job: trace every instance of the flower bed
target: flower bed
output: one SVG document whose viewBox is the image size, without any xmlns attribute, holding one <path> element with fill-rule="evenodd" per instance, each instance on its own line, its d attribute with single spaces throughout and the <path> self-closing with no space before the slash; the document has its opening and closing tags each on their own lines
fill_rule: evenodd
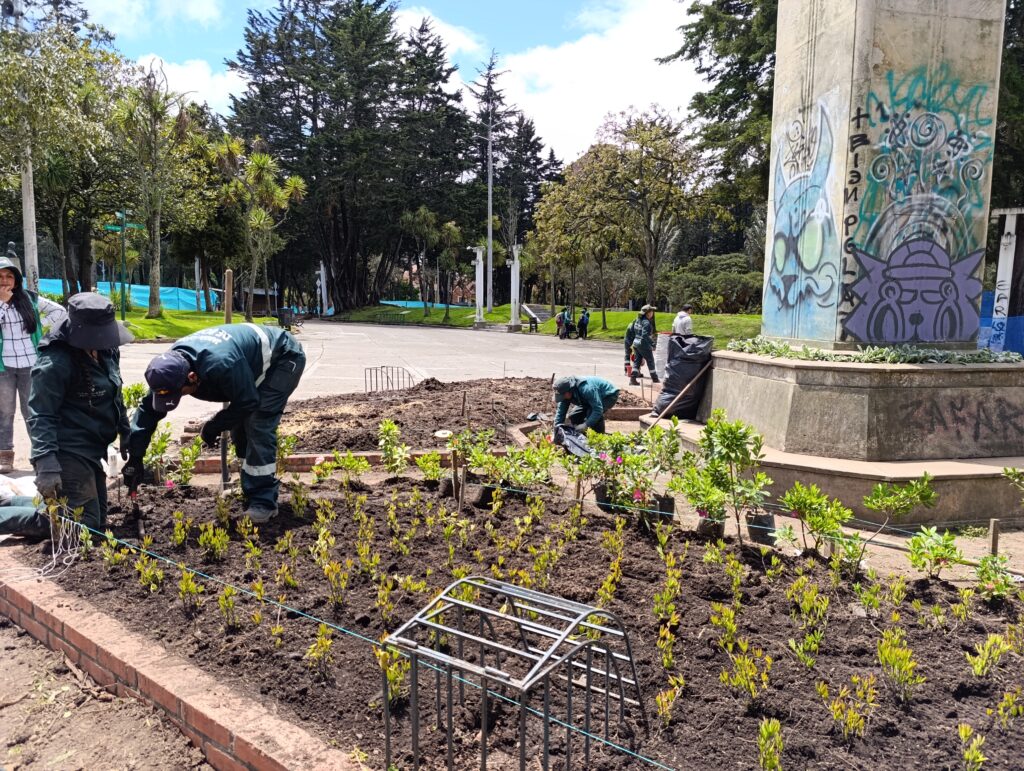
<svg viewBox="0 0 1024 771">
<path fill-rule="evenodd" d="M 435 430 L 445 429 L 457 432 L 466 428 L 495 430 L 499 439 L 508 427 L 524 423 L 528 414 L 535 412 L 554 413 L 549 380 L 539 378 L 487 379 L 444 383 L 430 378 L 405 391 L 364 394 L 348 394 L 291 402 L 282 421 L 280 432 L 298 437 L 296 449 L 300 451 L 329 451 L 335 448 L 345 448 L 354 452 L 377 449 L 377 428 L 380 420 L 391 419 L 400 427 L 404 441 L 414 448 L 444 447 L 445 441 L 434 436 Z M 637 395 L 622 389 L 617 406 L 639 407 L 644 405 Z"/>
<path fill-rule="evenodd" d="M 383 766 L 382 680 L 372 645 L 459 575 L 493 575 L 584 603 L 598 604 L 619 616 L 630 636 L 652 731 L 614 734 L 612 741 L 669 768 L 747 768 L 768 767 L 780 737 L 782 768 L 961 768 L 972 746 L 989 758 L 987 768 L 1015 768 L 1024 731 L 1024 714 L 1013 695 L 1024 680 L 1024 631 L 1015 597 L 986 602 L 935 579 L 910 580 L 859 574 L 854 581 L 839 563 L 831 570 L 818 556 L 798 557 L 727 543 L 712 543 L 679 529 L 643 530 L 617 517 L 575 508 L 557 490 L 544 490 L 542 499 L 503 493 L 487 509 L 457 506 L 411 472 L 358 480 L 352 468 L 348 491 L 335 476 L 314 486 L 296 485 L 283 498 L 281 515 L 256 533 L 242 522 L 220 529 L 238 504 L 217 500 L 213 491 L 200 487 L 148 488 L 150 551 L 171 561 L 150 560 L 96 537 L 92 552 L 58 577 L 61 584 L 266 703 L 376 768 Z M 456 713 L 457 768 L 476 767 L 480 716 L 462 710 Z M 495 714 L 491 759 L 514 755 L 518 715 L 508 708 Z M 598 744 L 590 758 L 593 769 L 650 768 L 650 763 Z M 398 699 L 393 740 L 400 769 L 411 767 L 409 726 Z M 443 733 L 426 731 L 421 739 L 423 768 L 444 767 Z M 564 750 L 564 730 L 550 734 L 555 768 Z M 531 718 L 528 736 L 530 755 L 537 758 L 540 725 Z M 420 701 L 423 726 L 433 726 L 433 698 Z M 113 527 L 114 536 L 131 541 L 135 531 L 131 522 Z M 959 724 L 969 724 L 975 733 L 962 739 Z"/>
</svg>

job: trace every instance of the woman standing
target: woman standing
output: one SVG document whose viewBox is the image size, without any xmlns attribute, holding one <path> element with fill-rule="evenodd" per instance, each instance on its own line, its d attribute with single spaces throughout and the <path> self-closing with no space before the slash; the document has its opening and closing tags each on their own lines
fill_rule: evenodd
<svg viewBox="0 0 1024 771">
<path fill-rule="evenodd" d="M 39 342 L 45 329 L 40 314 L 47 316 L 47 328 L 58 328 L 68 316 L 62 306 L 25 289 L 19 265 L 8 257 L 0 257 L 0 440 L 0 473 L 10 473 L 14 468 L 13 422 L 18 400 L 23 419 L 28 420 L 28 404 L 31 370 L 36 361 Z"/>
</svg>

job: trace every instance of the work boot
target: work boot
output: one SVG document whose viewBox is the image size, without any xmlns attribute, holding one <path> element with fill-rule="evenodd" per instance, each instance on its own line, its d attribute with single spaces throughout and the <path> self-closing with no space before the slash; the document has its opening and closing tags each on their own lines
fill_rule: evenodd
<svg viewBox="0 0 1024 771">
<path fill-rule="evenodd" d="M 656 384 L 661 382 L 656 372 L 651 372 L 650 376 L 651 382 Z"/>
<path fill-rule="evenodd" d="M 253 503 L 248 506 L 242 515 L 247 517 L 255 524 L 265 523 L 277 515 L 278 511 L 276 506 L 259 503 Z"/>
<path fill-rule="evenodd" d="M 4 474 L 12 472 L 14 469 L 14 464 L 15 454 L 13 450 L 0 450 L 0 474 Z"/>
<path fill-rule="evenodd" d="M 638 386 L 641 384 L 640 383 L 636 376 L 632 376 L 629 381 L 629 385 L 632 386 Z"/>
</svg>

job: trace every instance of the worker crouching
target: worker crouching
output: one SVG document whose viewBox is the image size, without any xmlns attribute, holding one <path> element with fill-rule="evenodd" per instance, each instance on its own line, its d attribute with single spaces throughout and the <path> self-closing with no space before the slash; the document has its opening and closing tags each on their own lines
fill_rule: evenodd
<svg viewBox="0 0 1024 771">
<path fill-rule="evenodd" d="M 616 404 L 620 393 L 618 388 L 609 381 L 598 377 L 581 377 L 570 376 L 557 379 L 552 385 L 557 406 L 553 424 L 557 426 L 568 423 L 574 426 L 606 433 L 604 414 Z"/>
</svg>

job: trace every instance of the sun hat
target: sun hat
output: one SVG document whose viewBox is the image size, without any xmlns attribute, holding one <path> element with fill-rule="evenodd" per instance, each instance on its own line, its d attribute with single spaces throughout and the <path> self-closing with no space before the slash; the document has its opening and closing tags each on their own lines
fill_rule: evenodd
<svg viewBox="0 0 1024 771">
<path fill-rule="evenodd" d="M 134 337 L 130 332 L 117 322 L 113 306 L 107 298 L 93 292 L 83 292 L 71 296 L 68 301 L 68 332 L 65 339 L 73 347 L 85 350 L 105 350 L 115 348 L 132 341 Z"/>
</svg>

